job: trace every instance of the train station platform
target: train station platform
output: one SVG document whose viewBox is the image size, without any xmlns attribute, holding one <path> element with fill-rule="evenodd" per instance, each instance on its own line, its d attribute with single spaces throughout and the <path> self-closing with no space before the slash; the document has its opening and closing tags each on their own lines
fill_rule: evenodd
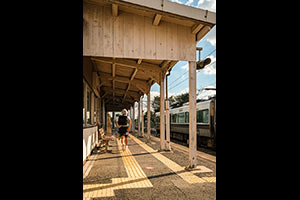
<svg viewBox="0 0 300 200">
<path fill-rule="evenodd" d="M 150 142 L 146 143 L 146 138 L 138 138 L 137 135 L 130 134 L 128 138 L 128 150 L 123 151 L 120 142 L 117 140 L 109 142 L 109 150 L 104 153 L 101 149 L 96 151 L 88 158 L 83 170 L 83 200 L 110 199 L 200 199 L 205 200 L 216 199 L 216 163 L 212 156 L 205 155 L 204 153 L 197 155 L 198 170 L 188 171 L 184 169 L 188 162 L 188 152 L 178 145 L 172 145 L 172 152 L 158 152 L 159 146 L 159 140 L 152 138 Z"/>
</svg>

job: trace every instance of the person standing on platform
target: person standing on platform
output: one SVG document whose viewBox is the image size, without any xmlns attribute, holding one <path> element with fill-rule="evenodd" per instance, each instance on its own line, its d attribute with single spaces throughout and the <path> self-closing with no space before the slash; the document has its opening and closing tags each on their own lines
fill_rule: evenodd
<svg viewBox="0 0 300 200">
<path fill-rule="evenodd" d="M 130 117 L 127 116 L 128 113 L 126 109 L 123 109 L 122 111 L 122 115 L 119 116 L 117 121 L 116 124 L 119 130 L 119 133 L 121 137 L 122 150 L 124 151 L 125 149 L 128 150 L 128 133 L 130 130 L 131 125 L 131 121 Z M 125 143 L 124 145 L 124 141 L 125 139 Z"/>
</svg>

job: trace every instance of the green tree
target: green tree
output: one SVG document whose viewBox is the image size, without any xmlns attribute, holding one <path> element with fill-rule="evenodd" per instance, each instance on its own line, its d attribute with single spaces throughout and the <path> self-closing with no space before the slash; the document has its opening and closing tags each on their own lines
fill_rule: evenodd
<svg viewBox="0 0 300 200">
<path fill-rule="evenodd" d="M 156 118 L 155 112 L 151 112 L 150 110 L 150 126 L 151 128 L 155 128 L 156 124 L 156 119 L 155 116 Z M 146 122 L 147 120 L 147 110 L 144 115 L 144 122 L 146 128 L 147 126 Z"/>
<path fill-rule="evenodd" d="M 183 94 L 182 94 L 175 96 L 176 104 L 178 106 L 182 106 L 184 103 L 189 102 L 189 93 L 185 93 Z"/>
<path fill-rule="evenodd" d="M 152 106 L 155 112 L 159 112 L 160 110 L 160 96 L 155 96 L 153 102 L 152 101 Z"/>
<path fill-rule="evenodd" d="M 172 96 L 168 98 L 169 102 L 169 105 L 173 105 L 176 101 L 175 97 L 173 96 Z"/>
</svg>

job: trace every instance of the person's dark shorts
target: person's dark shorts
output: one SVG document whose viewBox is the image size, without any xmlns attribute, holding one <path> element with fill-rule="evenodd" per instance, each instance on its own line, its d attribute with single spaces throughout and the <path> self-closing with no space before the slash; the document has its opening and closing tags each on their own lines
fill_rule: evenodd
<svg viewBox="0 0 300 200">
<path fill-rule="evenodd" d="M 120 127 L 119 130 L 120 136 L 123 136 L 127 137 L 126 133 L 128 128 L 129 127 Z"/>
</svg>

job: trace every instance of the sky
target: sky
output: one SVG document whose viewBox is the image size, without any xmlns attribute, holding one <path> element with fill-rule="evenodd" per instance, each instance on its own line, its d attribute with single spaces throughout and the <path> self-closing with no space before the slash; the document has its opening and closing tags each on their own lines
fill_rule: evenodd
<svg viewBox="0 0 300 200">
<path fill-rule="evenodd" d="M 201 52 L 201 60 L 202 60 L 208 57 L 211 58 L 211 64 L 205 67 L 204 69 L 197 72 L 197 89 L 200 89 L 204 87 L 212 87 L 216 88 L 216 26 L 215 26 L 197 43 L 197 47 L 202 47 L 203 49 Z M 168 78 L 168 96 L 177 95 L 188 92 L 189 88 L 188 81 L 188 62 L 184 61 L 180 61 L 171 69 L 171 74 Z M 214 12 L 216 12 L 216 0 L 168 0 L 176 3 L 184 4 L 188 6 L 196 7 Z M 151 89 L 151 94 L 152 100 L 154 96 L 159 96 L 160 92 L 160 87 L 158 84 L 154 84 Z M 197 51 L 197 61 L 199 60 Z M 204 97 L 206 95 L 201 95 Z M 204 92 L 208 94 L 210 93 Z"/>
</svg>

